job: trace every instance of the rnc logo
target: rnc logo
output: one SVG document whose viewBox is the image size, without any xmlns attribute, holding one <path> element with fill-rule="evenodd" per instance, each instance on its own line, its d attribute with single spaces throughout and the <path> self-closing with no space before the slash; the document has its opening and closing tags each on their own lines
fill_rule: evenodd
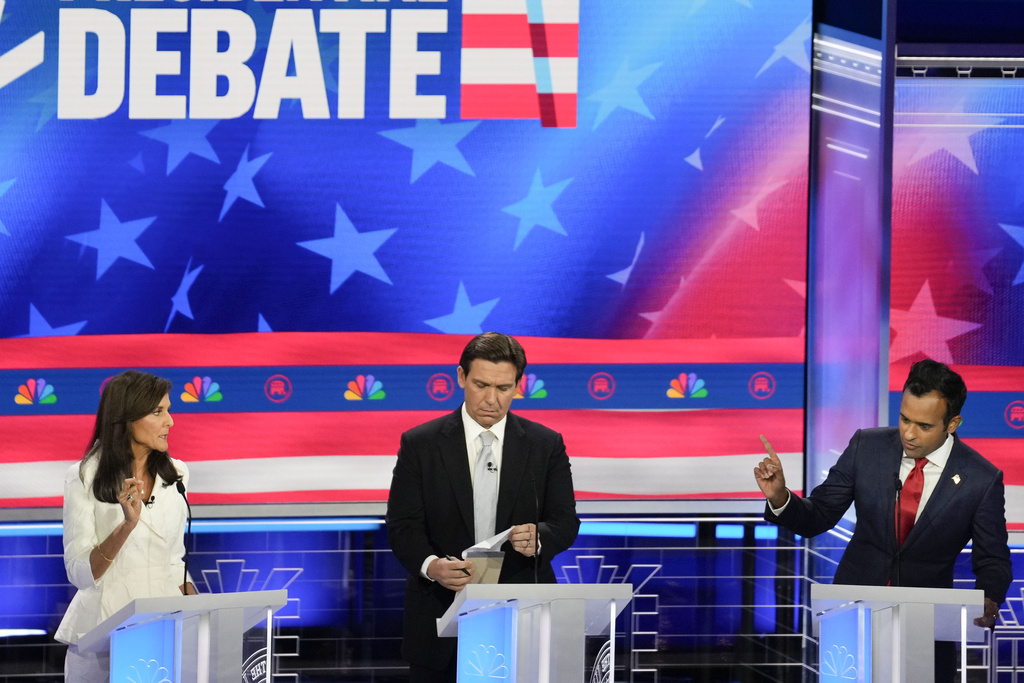
<svg viewBox="0 0 1024 683">
<path fill-rule="evenodd" d="M 268 378 L 265 383 L 264 389 L 266 397 L 271 401 L 277 403 L 281 403 L 287 401 L 290 397 L 292 393 L 292 384 L 287 376 L 280 374 L 275 374 Z"/>
<path fill-rule="evenodd" d="M 453 395 L 455 387 L 455 382 L 451 376 L 445 373 L 436 373 L 429 378 L 427 384 L 426 389 L 429 396 L 433 399 L 439 401 L 445 401 Z"/>
<path fill-rule="evenodd" d="M 776 387 L 776 382 L 774 377 L 768 372 L 761 371 L 754 374 L 750 379 L 748 383 L 748 390 L 755 399 L 763 400 L 769 398 L 774 394 Z"/>
<path fill-rule="evenodd" d="M 1017 400 L 1010 403 L 1004 411 L 1004 419 L 1009 426 L 1014 429 L 1020 429 L 1024 428 L 1024 401 Z"/>
<path fill-rule="evenodd" d="M 609 398 L 614 394 L 616 385 L 614 377 L 610 374 L 605 372 L 598 372 L 591 377 L 588 383 L 588 390 L 592 397 L 599 400 L 604 400 Z"/>
</svg>

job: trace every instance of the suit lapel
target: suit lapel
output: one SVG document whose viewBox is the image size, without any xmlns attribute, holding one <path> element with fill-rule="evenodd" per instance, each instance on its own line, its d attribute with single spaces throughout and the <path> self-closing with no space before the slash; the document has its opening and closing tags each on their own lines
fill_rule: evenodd
<svg viewBox="0 0 1024 683">
<path fill-rule="evenodd" d="M 515 415 L 508 413 L 505 431 L 505 441 L 502 447 L 502 457 L 498 499 L 496 513 L 496 526 L 498 530 L 506 529 L 514 523 L 512 519 L 513 507 L 529 461 L 530 446 L 525 437 L 525 432 Z"/>
<path fill-rule="evenodd" d="M 938 518 L 949 503 L 954 500 L 965 485 L 966 481 L 969 477 L 969 464 L 962 455 L 959 440 L 955 440 L 950 455 L 935 487 L 927 503 L 907 540 L 909 542 L 917 536 L 925 533 L 934 520 Z"/>
<path fill-rule="evenodd" d="M 890 444 L 889 451 L 892 455 L 886 458 L 885 463 L 887 463 L 882 472 L 883 480 L 883 485 L 889 493 L 885 498 L 887 507 L 887 516 L 889 521 L 886 533 L 888 541 L 893 548 L 898 547 L 898 539 L 896 529 L 896 490 L 895 483 L 899 476 L 903 454 L 903 449 L 897 431 Z"/>
<path fill-rule="evenodd" d="M 474 537 L 473 492 L 468 460 L 465 432 L 463 426 L 460 406 L 449 418 L 441 428 L 439 447 L 448 478 L 455 493 L 456 501 L 468 530 L 470 538 Z"/>
</svg>

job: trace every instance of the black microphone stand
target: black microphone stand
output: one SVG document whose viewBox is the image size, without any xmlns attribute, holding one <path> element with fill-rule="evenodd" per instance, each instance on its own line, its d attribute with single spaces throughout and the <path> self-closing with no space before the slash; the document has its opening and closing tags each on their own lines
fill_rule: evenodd
<svg viewBox="0 0 1024 683">
<path fill-rule="evenodd" d="M 902 524 L 901 519 L 902 512 L 900 504 L 902 485 L 898 472 L 895 477 L 895 498 L 896 520 L 896 570 L 895 574 L 896 580 L 895 586 L 901 586 L 901 580 L 900 575 L 901 549 L 902 544 L 900 537 Z"/>
<path fill-rule="evenodd" d="M 185 487 L 180 478 L 176 483 L 176 488 L 183 498 L 186 504 L 187 510 L 187 523 L 185 537 L 184 572 L 183 579 L 183 594 L 188 596 L 188 574 L 189 552 L 189 546 L 191 538 L 191 524 L 192 516 L 190 506 L 187 497 Z"/>
<path fill-rule="evenodd" d="M 538 575 L 539 549 L 539 524 L 540 520 L 539 505 L 539 499 L 537 493 L 536 481 L 531 471 L 530 476 L 535 504 L 535 552 L 533 557 L 534 571 L 534 583 L 538 585 L 539 581 Z"/>
</svg>

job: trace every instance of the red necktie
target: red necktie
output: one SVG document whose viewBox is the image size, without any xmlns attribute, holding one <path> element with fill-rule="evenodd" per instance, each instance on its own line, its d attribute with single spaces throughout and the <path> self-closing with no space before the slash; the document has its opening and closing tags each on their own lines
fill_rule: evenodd
<svg viewBox="0 0 1024 683">
<path fill-rule="evenodd" d="M 901 546 L 914 525 L 923 490 L 924 482 L 923 468 L 927 463 L 927 458 L 921 457 L 915 463 L 914 468 L 908 476 L 902 487 L 898 505 L 899 526 L 898 533 Z"/>
</svg>

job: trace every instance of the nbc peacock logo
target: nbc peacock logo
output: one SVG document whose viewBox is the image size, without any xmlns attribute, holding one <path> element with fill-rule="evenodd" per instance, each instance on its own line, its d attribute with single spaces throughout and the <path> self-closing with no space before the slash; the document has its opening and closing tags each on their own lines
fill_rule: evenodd
<svg viewBox="0 0 1024 683">
<path fill-rule="evenodd" d="M 360 374 L 355 379 L 348 382 L 348 388 L 344 394 L 345 400 L 357 401 L 366 399 L 371 400 L 380 400 L 385 398 L 386 394 L 383 388 L 383 384 L 372 375 L 364 375 Z"/>
<path fill-rule="evenodd" d="M 526 398 L 533 399 L 541 399 L 547 397 L 547 391 L 544 387 L 545 385 L 543 380 L 537 378 L 536 374 L 526 374 L 521 379 L 514 397 L 516 399 Z"/>
<path fill-rule="evenodd" d="M 677 377 L 672 379 L 669 388 L 666 393 L 669 398 L 677 399 L 686 398 L 701 398 L 709 396 L 704 380 L 698 378 L 697 373 L 680 373 Z"/>
<path fill-rule="evenodd" d="M 19 386 L 18 391 L 14 398 L 15 402 L 21 405 L 52 404 L 57 402 L 57 397 L 53 385 L 48 384 L 44 378 L 34 379 L 29 378 L 24 384 Z"/>
<path fill-rule="evenodd" d="M 180 395 L 180 399 L 184 402 L 192 403 L 205 402 L 220 402 L 223 398 L 219 384 L 207 376 L 200 377 L 196 376 L 190 382 L 185 383 L 185 391 Z"/>
</svg>

